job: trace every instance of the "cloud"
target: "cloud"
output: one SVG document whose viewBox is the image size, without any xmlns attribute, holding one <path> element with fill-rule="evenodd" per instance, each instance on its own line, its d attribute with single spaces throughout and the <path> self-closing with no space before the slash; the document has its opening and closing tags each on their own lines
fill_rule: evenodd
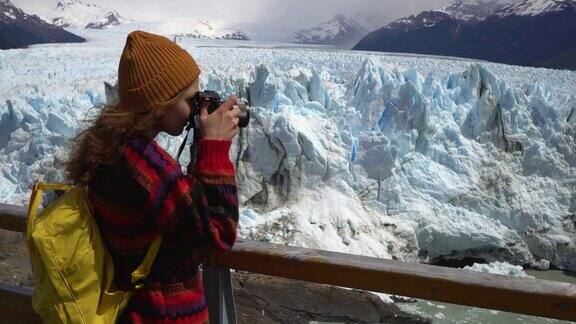
<svg viewBox="0 0 576 324">
<path fill-rule="evenodd" d="M 364 24 L 382 26 L 396 19 L 413 14 L 415 14 L 423 10 L 434 9 L 441 7 L 447 4 L 449 0 L 313 0 L 295 0 L 283 1 L 269 1 L 266 12 L 270 15 L 270 19 L 276 21 L 288 24 L 296 24 L 305 25 L 316 24 L 320 21 L 325 21 L 335 14 L 340 13 L 350 17 L 359 18 Z M 264 20 L 268 17 L 262 17 Z"/>
<path fill-rule="evenodd" d="M 178 8 L 180 13 L 188 13 L 192 15 L 197 15 L 200 19 L 223 20 L 233 22 L 259 22 L 289 27 L 310 27 L 326 20 L 339 13 L 362 20 L 367 25 L 384 25 L 394 20 L 408 15 L 415 14 L 423 10 L 439 8 L 447 4 L 450 0 L 223 0 L 208 2 L 196 1 L 174 0 L 170 5 Z"/>
<path fill-rule="evenodd" d="M 141 0 L 80 0 L 106 6 L 117 9 L 123 16 L 146 20 L 167 19 L 171 17 L 186 17 L 203 20 L 220 21 L 235 23 L 255 23 L 292 28 L 306 28 L 323 22 L 338 13 L 355 18 L 368 27 L 380 27 L 396 19 L 425 10 L 438 8 L 447 4 L 450 0 L 219 0 L 215 1 L 183 0 L 161 1 Z M 11 0 L 18 6 L 32 13 L 42 13 L 55 7 L 58 0 Z"/>
</svg>

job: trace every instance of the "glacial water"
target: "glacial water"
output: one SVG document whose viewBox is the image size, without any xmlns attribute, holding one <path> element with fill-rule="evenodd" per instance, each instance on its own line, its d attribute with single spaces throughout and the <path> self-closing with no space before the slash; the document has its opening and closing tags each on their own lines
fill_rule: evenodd
<svg viewBox="0 0 576 324">
<path fill-rule="evenodd" d="M 499 324 L 522 323 L 532 324 L 547 323 L 553 323 L 557 324 L 564 323 L 575 323 L 573 322 L 546 318 L 494 310 L 471 307 L 440 302 L 423 300 L 419 300 L 415 303 L 399 303 L 397 304 L 401 309 L 410 313 L 421 315 L 432 319 L 434 324 L 449 323 L 482 323 Z M 538 271 L 536 270 L 524 270 L 527 274 L 533 276 L 538 279 L 550 280 L 570 283 L 576 285 L 576 273 L 570 273 L 559 270 Z"/>
</svg>

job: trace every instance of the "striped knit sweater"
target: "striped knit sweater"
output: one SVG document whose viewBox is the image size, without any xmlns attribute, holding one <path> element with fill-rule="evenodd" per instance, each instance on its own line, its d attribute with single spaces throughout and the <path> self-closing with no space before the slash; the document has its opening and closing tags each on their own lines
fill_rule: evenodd
<svg viewBox="0 0 576 324">
<path fill-rule="evenodd" d="M 198 156 L 196 166 L 188 165 L 187 174 L 183 174 L 180 165 L 152 139 L 139 135 L 128 142 L 124 149 L 122 158 L 115 164 L 98 166 L 89 185 L 89 195 L 103 239 L 115 263 L 116 273 L 115 281 L 121 289 L 130 289 L 130 274 L 142 261 L 149 247 L 161 230 L 165 233 L 162 244 L 149 276 L 144 283 L 144 288 L 137 290 L 118 321 L 122 323 L 204 323 L 208 321 L 208 314 L 194 250 L 198 248 L 211 248 L 227 252 L 235 242 L 238 216 L 238 206 L 234 167 L 229 160 L 228 154 L 231 142 L 218 140 L 200 140 L 198 144 Z"/>
</svg>

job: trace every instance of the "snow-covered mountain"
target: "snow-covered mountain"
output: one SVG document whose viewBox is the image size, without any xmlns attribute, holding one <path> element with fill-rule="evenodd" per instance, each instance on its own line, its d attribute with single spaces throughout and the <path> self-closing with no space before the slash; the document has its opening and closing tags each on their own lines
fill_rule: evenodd
<svg viewBox="0 0 576 324">
<path fill-rule="evenodd" d="M 365 28 L 353 19 L 348 18 L 341 14 L 338 14 L 328 21 L 310 29 L 304 29 L 295 32 L 293 36 L 297 43 L 306 44 L 337 45 L 353 45 L 368 32 Z"/>
<path fill-rule="evenodd" d="M 85 39 L 66 31 L 60 27 L 49 24 L 35 15 L 28 15 L 20 9 L 15 6 L 8 0 L 0 0 L 0 49 L 4 49 L 25 47 L 32 44 L 47 43 L 85 42 Z"/>
<path fill-rule="evenodd" d="M 98 5 L 80 0 L 59 0 L 55 8 L 49 13 L 47 15 L 46 19 L 56 25 L 64 27 L 74 27 L 83 28 L 100 29 L 123 24 L 129 22 L 119 15 L 115 10 L 102 7 Z"/>
<path fill-rule="evenodd" d="M 526 0 L 504 5 L 499 2 L 478 0 L 464 1 L 460 0 L 440 10 L 426 11 L 416 15 L 401 19 L 371 33 L 355 45 L 354 49 L 429 54 L 474 58 L 513 64 L 559 68 L 576 69 L 576 25 L 576 0 Z"/>
<path fill-rule="evenodd" d="M 196 38 L 215 39 L 238 40 L 249 40 L 250 38 L 242 31 L 217 22 L 205 21 L 200 21 L 184 18 L 174 18 L 162 22 L 154 23 L 152 28 L 158 33 L 163 35 L 175 37 L 176 36 Z"/>
<path fill-rule="evenodd" d="M 101 29 L 106 28 L 110 26 L 115 26 L 127 23 L 128 22 L 125 18 L 120 17 L 118 13 L 114 11 L 108 11 L 103 17 L 90 21 L 84 28 L 91 29 Z"/>
<path fill-rule="evenodd" d="M 505 6 L 500 0 L 459 0 L 437 10 L 424 11 L 418 14 L 396 20 L 383 28 L 387 30 L 392 30 L 396 32 L 415 30 L 423 28 L 430 28 L 441 22 L 450 21 L 455 21 L 459 23 L 476 23 L 483 20 L 497 12 Z"/>
<path fill-rule="evenodd" d="M 97 30 L 89 30 L 87 29 L 79 30 L 78 33 L 92 39 L 99 39 L 105 41 L 113 39 L 119 42 L 123 42 L 128 34 L 135 30 L 141 30 L 165 36 L 173 40 L 178 41 L 189 38 L 212 40 L 250 40 L 250 37 L 242 30 L 229 24 L 216 21 L 201 21 L 191 18 L 178 18 L 173 17 L 155 21 L 130 22 L 101 32 Z"/>
<path fill-rule="evenodd" d="M 561 12 L 571 8 L 573 9 L 576 5 L 576 0 L 521 0 L 506 7 L 496 14 L 500 17 L 504 17 L 512 15 L 521 16 L 536 16 L 554 12 Z"/>
<path fill-rule="evenodd" d="M 459 20 L 464 21 L 481 21 L 494 14 L 506 6 L 505 0 L 459 0 L 451 3 L 445 7 L 438 10 L 438 11 L 446 13 Z"/>
</svg>

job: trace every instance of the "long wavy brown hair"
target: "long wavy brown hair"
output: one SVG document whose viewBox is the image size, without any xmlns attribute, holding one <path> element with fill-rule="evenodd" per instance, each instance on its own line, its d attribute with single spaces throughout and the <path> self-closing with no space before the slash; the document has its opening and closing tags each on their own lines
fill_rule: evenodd
<svg viewBox="0 0 576 324">
<path fill-rule="evenodd" d="M 154 103 L 142 113 L 136 113 L 131 111 L 119 110 L 119 104 L 105 105 L 96 117 L 87 121 L 89 126 L 77 135 L 72 141 L 72 146 L 69 158 L 64 166 L 67 179 L 74 183 L 86 184 L 99 164 L 113 164 L 120 159 L 124 146 L 131 137 L 138 133 L 143 134 L 156 127 L 160 119 L 169 108 L 181 100 L 185 93 L 185 88 L 169 101 Z"/>
</svg>

